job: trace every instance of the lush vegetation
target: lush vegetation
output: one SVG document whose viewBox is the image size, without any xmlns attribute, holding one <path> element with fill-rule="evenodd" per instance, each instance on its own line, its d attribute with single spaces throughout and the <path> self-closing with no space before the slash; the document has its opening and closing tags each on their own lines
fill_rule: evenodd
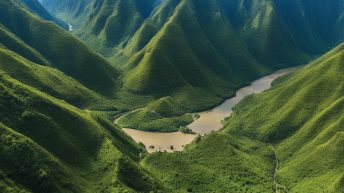
<svg viewBox="0 0 344 193">
<path fill-rule="evenodd" d="M 142 143 L 138 145 L 118 127 L 112 123 L 113 119 L 127 112 L 118 122 L 121 126 L 150 131 L 172 131 L 193 132 L 183 126 L 195 119 L 189 112 L 211 107 L 234 94 L 234 90 L 256 78 L 275 69 L 300 64 L 332 47 L 344 38 L 343 1 L 292 0 L 288 1 L 268 0 L 168 0 L 164 1 L 156 0 L 40 0 L 53 14 L 48 13 L 36 0 L 0 0 L 0 192 L 9 193 L 16 192 L 91 192 L 273 192 L 276 184 L 283 190 L 284 185 L 290 192 L 325 192 L 336 193 L 344 191 L 344 115 L 344 46 L 341 45 L 296 73 L 280 78 L 274 82 L 272 90 L 247 97 L 236 107 L 232 116 L 226 119 L 224 129 L 219 132 L 197 137 L 183 152 L 147 154 Z M 66 27 L 59 17 L 73 24 L 75 36 L 55 24 Z M 78 37 L 82 39 L 95 50 L 83 43 Z"/>
<path fill-rule="evenodd" d="M 59 17 L 68 21 L 75 27 L 74 33 L 110 60 L 113 65 L 121 69 L 120 84 L 120 95 L 115 95 L 123 103 L 135 103 L 121 109 L 130 111 L 135 107 L 142 108 L 147 101 L 140 101 L 142 96 L 150 96 L 152 101 L 168 96 L 182 104 L 185 112 L 197 111 L 211 107 L 232 96 L 235 90 L 257 78 L 276 69 L 305 63 L 311 58 L 322 53 L 335 45 L 344 38 L 344 17 L 341 16 L 344 9 L 340 0 L 312 3 L 307 0 L 295 0 L 284 2 L 273 0 L 255 0 L 251 1 L 241 0 L 218 0 L 214 1 L 202 0 L 168 0 L 164 1 L 152 0 L 124 0 L 104 1 L 42 0 L 42 4 L 51 12 Z M 146 114 L 150 112 L 136 112 L 134 120 L 138 120 L 146 122 L 153 120 Z M 320 11 L 322 7 L 337 7 L 330 12 Z M 158 123 L 147 126 L 139 126 L 144 128 L 153 126 L 152 130 L 156 130 Z M 184 116 L 177 119 L 172 122 L 185 122 Z M 133 102 L 126 100 L 127 96 L 133 96 Z M 162 124 L 170 124 L 171 121 L 160 120 Z M 135 121 L 132 125 L 138 128 L 139 122 Z M 331 33 L 324 33 L 323 29 L 330 29 Z"/>
<path fill-rule="evenodd" d="M 167 153 L 156 153 L 148 156 L 142 163 L 144 167 L 161 179 L 168 185 L 177 192 L 272 192 L 273 184 L 272 180 L 273 170 L 272 160 L 273 156 L 271 149 L 267 145 L 256 142 L 252 142 L 248 140 L 238 140 L 229 135 L 220 133 L 212 133 L 205 137 L 199 137 L 186 151 L 171 154 Z"/>
<path fill-rule="evenodd" d="M 0 144 L 0 169 L 5 175 L 25 189 L 35 192 L 115 192 L 127 190 L 132 191 L 138 191 L 155 190 L 161 187 L 155 180 L 138 167 L 137 163 L 141 149 L 118 128 L 100 117 L 92 115 L 92 113 L 75 108 L 67 103 L 52 97 L 33 88 L 25 85 L 2 72 L 0 83 L 1 90 L 0 99 L 0 123 Z M 137 174 L 135 179 L 121 173 L 129 171 Z M 11 187 L 9 183 L 5 184 Z"/>
<path fill-rule="evenodd" d="M 217 1 L 195 0 L 186 1 L 176 0 L 159 1 L 155 0 L 131 0 L 99 1 L 91 0 L 87 2 L 67 0 L 42 0 L 43 4 L 48 10 L 75 25 L 77 29 L 75 33 L 90 45 L 126 71 L 124 79 L 126 89 L 141 93 L 158 94 L 166 96 L 172 96 L 167 91 L 175 92 L 174 88 L 186 87 L 190 89 L 200 88 L 204 89 L 236 87 L 246 83 L 256 77 L 277 68 L 304 63 L 311 56 L 318 55 L 334 45 L 343 38 L 343 28 L 344 20 L 342 16 L 343 6 L 340 0 L 313 3 L 308 0 L 299 1 L 257 0 L 250 1 L 240 0 L 225 0 Z M 332 11 L 322 11 L 322 7 L 333 7 Z M 217 96 L 217 91 L 213 89 L 213 97 Z M 322 29 L 328 29 L 332 33 L 327 33 Z"/>
<path fill-rule="evenodd" d="M 190 114 L 185 114 L 184 108 L 177 102 L 173 98 L 169 97 L 165 97 L 160 99 L 153 102 L 143 109 L 139 109 L 126 114 L 122 117 L 119 118 L 117 123 L 122 127 L 127 128 L 132 128 L 140 130 L 150 131 L 154 131 L 169 132 L 177 131 L 184 126 L 192 122 L 194 117 Z M 185 129 L 182 131 L 187 132 Z"/>
<path fill-rule="evenodd" d="M 69 28 L 67 23 L 66 23 L 52 15 L 44 8 L 38 0 L 21 0 L 22 3 L 28 7 L 31 11 L 39 16 L 44 19 L 48 21 L 51 21 L 55 23 L 61 27 L 65 29 L 67 29 Z"/>
<path fill-rule="evenodd" d="M 63 30 L 52 23 L 45 21 L 25 10 L 25 7 L 16 0 L 10 0 L 8 1 L 1 1 L 0 4 L 1 9 L 0 18 L 1 28 L 6 30 L 8 35 L 16 36 L 14 37 L 19 41 L 5 41 L 1 43 L 8 47 L 17 47 L 22 45 L 11 45 L 14 43 L 27 44 L 26 48 L 31 51 L 39 52 L 39 56 L 45 57 L 40 59 L 42 60 L 49 61 L 52 66 L 56 68 L 77 80 L 87 87 L 100 93 L 105 95 L 112 96 L 115 90 L 118 73 L 107 61 L 79 40 L 69 33 Z"/>
<path fill-rule="evenodd" d="M 258 139 L 268 143 L 273 143 L 276 147 L 280 159 L 282 163 L 279 175 L 283 184 L 287 186 L 291 192 L 317 192 L 321 191 L 330 192 L 340 192 L 343 190 L 342 175 L 344 164 L 341 158 L 344 156 L 343 151 L 344 111 L 344 44 L 333 50 L 281 83 L 275 86 L 272 90 L 261 95 L 252 96 L 245 99 L 241 104 L 236 107 L 235 113 L 229 121 L 226 131 L 232 133 L 239 135 L 244 135 L 252 139 Z"/>
<path fill-rule="evenodd" d="M 186 134 L 196 134 L 196 132 L 195 132 L 191 129 L 186 126 L 183 126 L 179 128 L 179 131 Z"/>
<path fill-rule="evenodd" d="M 284 185 L 291 192 L 328 192 L 335 193 L 343 191 L 344 186 L 343 181 L 344 161 L 343 163 L 344 101 L 344 45 L 341 45 L 296 73 L 280 79 L 275 84 L 274 88 L 264 93 L 247 97 L 235 107 L 233 115 L 226 120 L 225 128 L 220 133 L 213 133 L 203 137 L 198 137 L 184 152 L 171 154 L 157 153 L 150 155 L 143 160 L 142 165 L 160 178 L 169 186 L 179 192 L 272 192 L 275 187 L 273 176 L 277 158 L 279 165 L 277 169 L 277 182 L 282 191 Z"/>
<path fill-rule="evenodd" d="M 103 95 L 114 96 L 116 79 L 112 75 L 117 73 L 104 58 L 97 54 L 76 38 L 50 22 L 43 21 L 16 0 L 0 1 L 0 130 L 0 192 L 102 192 L 152 192 L 167 191 L 154 176 L 142 169 L 139 165 L 140 155 L 146 151 L 111 122 L 104 118 L 103 113 L 80 109 L 79 107 L 95 109 L 117 111 L 115 101 Z M 93 73 L 87 79 L 88 73 Z"/>
</svg>

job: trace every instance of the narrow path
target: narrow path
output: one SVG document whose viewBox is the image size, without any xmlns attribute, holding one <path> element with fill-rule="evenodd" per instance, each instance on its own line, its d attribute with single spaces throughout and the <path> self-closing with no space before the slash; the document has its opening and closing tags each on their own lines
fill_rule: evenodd
<svg viewBox="0 0 344 193">
<path fill-rule="evenodd" d="M 129 114 L 132 113 L 142 110 L 144 108 L 138 108 L 140 109 L 136 109 L 126 113 L 115 119 L 113 123 L 116 124 L 117 124 L 120 119 Z"/>
<path fill-rule="evenodd" d="M 283 193 L 288 193 L 288 191 L 287 187 L 283 185 L 278 182 L 278 171 L 280 163 L 279 162 L 277 152 L 275 148 L 271 145 L 271 147 L 274 153 L 275 160 L 275 164 L 273 177 L 273 181 L 275 188 L 275 193 L 281 193 L 280 189 L 281 190 L 283 190 Z"/>
</svg>

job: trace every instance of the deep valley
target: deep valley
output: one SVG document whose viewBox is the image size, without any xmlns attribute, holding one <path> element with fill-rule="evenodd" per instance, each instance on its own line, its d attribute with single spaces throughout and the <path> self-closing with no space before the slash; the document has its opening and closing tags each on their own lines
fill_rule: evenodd
<svg viewBox="0 0 344 193">
<path fill-rule="evenodd" d="M 344 0 L 0 0 L 0 193 L 118 193 L 130 192 L 165 193 L 216 193 L 344 193 Z"/>
</svg>

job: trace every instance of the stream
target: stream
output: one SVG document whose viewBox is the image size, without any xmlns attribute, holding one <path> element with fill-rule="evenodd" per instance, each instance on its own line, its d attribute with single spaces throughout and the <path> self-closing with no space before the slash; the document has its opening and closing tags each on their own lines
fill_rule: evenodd
<svg viewBox="0 0 344 193">
<path fill-rule="evenodd" d="M 68 31 L 73 31 L 73 27 L 69 22 L 68 25 Z"/>
<path fill-rule="evenodd" d="M 251 85 L 242 88 L 237 91 L 235 97 L 226 100 L 218 106 L 207 111 L 199 112 L 200 118 L 196 120 L 192 123 L 187 126 L 195 132 L 202 135 L 209 133 L 212 131 L 217 131 L 221 129 L 222 125 L 221 121 L 226 117 L 230 116 L 232 112 L 232 108 L 242 100 L 246 96 L 256 93 L 260 93 L 271 88 L 271 83 L 277 78 L 295 71 L 301 67 L 293 67 L 276 71 L 271 74 L 256 80 L 251 83 Z M 190 143 L 197 135 L 186 134 L 179 132 L 166 133 L 141 131 L 127 128 L 122 129 L 129 135 L 137 142 L 142 142 L 146 147 L 148 152 L 165 151 L 169 152 L 178 151 L 182 151 L 185 145 Z"/>
</svg>

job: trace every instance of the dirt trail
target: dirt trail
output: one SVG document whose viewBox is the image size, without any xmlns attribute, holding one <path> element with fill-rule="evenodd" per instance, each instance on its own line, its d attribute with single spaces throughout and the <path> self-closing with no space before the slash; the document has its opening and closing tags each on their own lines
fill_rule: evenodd
<svg viewBox="0 0 344 193">
<path fill-rule="evenodd" d="M 275 164 L 273 177 L 273 181 L 275 188 L 275 193 L 288 193 L 288 191 L 287 187 L 283 185 L 278 182 L 278 171 L 280 163 L 279 162 L 277 152 L 275 148 L 271 145 L 271 147 L 274 153 L 275 160 Z"/>
</svg>

